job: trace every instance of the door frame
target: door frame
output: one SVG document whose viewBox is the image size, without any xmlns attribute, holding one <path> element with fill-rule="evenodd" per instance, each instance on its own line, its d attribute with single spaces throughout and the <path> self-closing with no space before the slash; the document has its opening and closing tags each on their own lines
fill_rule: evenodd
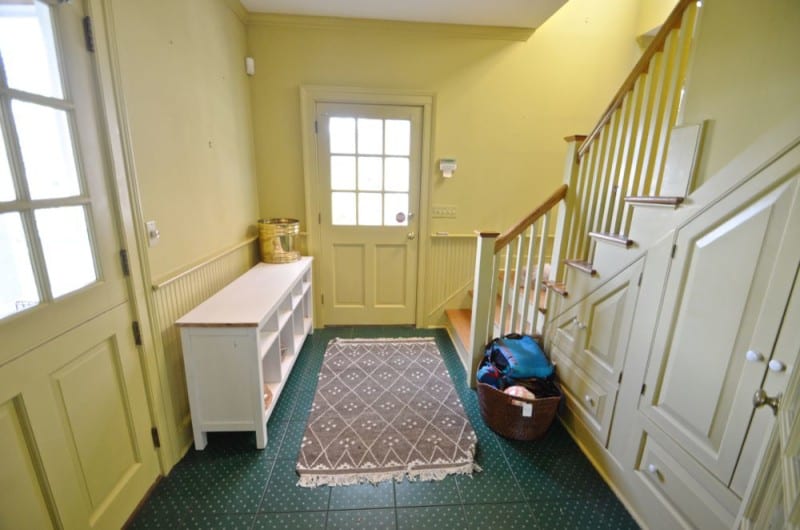
<svg viewBox="0 0 800 530">
<path fill-rule="evenodd" d="M 181 448 L 177 447 L 177 435 L 168 414 L 169 384 L 163 356 L 157 354 L 156 328 L 154 324 L 156 315 L 152 292 L 147 251 L 148 243 L 134 162 L 132 142 L 129 129 L 113 20 L 112 0 L 83 0 L 85 12 L 91 19 L 95 50 L 93 59 L 98 97 L 98 126 L 104 146 L 104 156 L 109 175 L 110 200 L 117 216 L 120 246 L 127 251 L 129 268 L 128 283 L 131 318 L 139 323 L 141 342 L 137 347 L 141 364 L 151 423 L 159 434 L 159 447 L 155 448 L 162 476 L 166 475 L 182 456 Z"/>
<path fill-rule="evenodd" d="M 422 108 L 420 170 L 418 247 L 415 322 L 417 326 L 424 322 L 425 291 L 427 254 L 430 241 L 428 234 L 428 215 L 431 190 L 431 169 L 432 127 L 435 96 L 429 92 L 401 90 L 305 85 L 300 87 L 301 119 L 305 208 L 306 245 L 310 255 L 318 255 L 321 250 L 321 229 L 319 218 L 322 198 L 318 185 L 319 173 L 315 123 L 317 103 L 332 103 L 372 105 L 396 105 Z M 314 315 L 323 315 L 320 296 L 314 296 Z M 321 275 L 318 266 L 313 271 L 315 285 L 321 285 Z M 325 325 L 325 322 L 314 322 L 315 326 Z"/>
</svg>

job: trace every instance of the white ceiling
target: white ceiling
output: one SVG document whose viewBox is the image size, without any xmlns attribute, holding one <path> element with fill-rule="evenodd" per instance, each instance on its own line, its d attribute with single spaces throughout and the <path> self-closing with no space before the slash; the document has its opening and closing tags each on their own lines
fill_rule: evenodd
<svg viewBox="0 0 800 530">
<path fill-rule="evenodd" d="M 248 11 L 255 13 L 265 13 L 374 19 L 441 23 L 536 28 L 560 8 L 568 0 L 239 0 Z"/>
</svg>

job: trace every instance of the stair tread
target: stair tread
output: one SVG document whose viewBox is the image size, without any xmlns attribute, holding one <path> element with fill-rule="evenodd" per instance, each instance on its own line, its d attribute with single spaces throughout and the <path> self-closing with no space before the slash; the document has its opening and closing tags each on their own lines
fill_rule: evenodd
<svg viewBox="0 0 800 530">
<path fill-rule="evenodd" d="M 685 199 L 685 197 L 679 196 L 628 196 L 624 198 L 626 202 L 633 205 L 646 205 L 669 206 L 679 206 Z"/>
<path fill-rule="evenodd" d="M 634 242 L 625 234 L 618 234 L 603 232 L 589 232 L 589 236 L 595 239 L 607 242 L 624 246 L 628 248 L 632 246 Z"/>
<path fill-rule="evenodd" d="M 471 327 L 471 309 L 449 309 L 444 312 L 450 323 L 458 338 L 468 351 L 471 347 L 470 331 Z M 534 334 L 533 337 L 541 342 L 542 337 L 538 334 Z M 499 315 L 495 314 L 496 325 L 498 322 Z"/>
<path fill-rule="evenodd" d="M 471 342 L 470 338 L 471 320 L 471 309 L 447 309 L 445 313 L 454 331 L 466 349 L 469 350 Z"/>
<path fill-rule="evenodd" d="M 558 294 L 566 298 L 568 295 L 566 284 L 558 282 L 545 281 L 544 284 L 547 287 Z"/>
<path fill-rule="evenodd" d="M 593 264 L 589 261 L 573 259 L 564 260 L 564 264 L 578 270 L 590 275 L 591 276 L 595 276 L 598 272 L 593 268 Z"/>
</svg>

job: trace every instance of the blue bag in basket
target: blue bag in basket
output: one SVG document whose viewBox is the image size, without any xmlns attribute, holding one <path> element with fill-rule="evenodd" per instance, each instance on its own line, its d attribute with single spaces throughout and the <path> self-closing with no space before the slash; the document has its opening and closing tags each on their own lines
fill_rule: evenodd
<svg viewBox="0 0 800 530">
<path fill-rule="evenodd" d="M 510 334 L 495 339 L 487 346 L 486 357 L 503 375 L 505 379 L 521 379 L 536 378 L 547 379 L 553 375 L 554 369 L 552 364 L 547 358 L 538 343 L 531 336 L 515 334 Z"/>
</svg>

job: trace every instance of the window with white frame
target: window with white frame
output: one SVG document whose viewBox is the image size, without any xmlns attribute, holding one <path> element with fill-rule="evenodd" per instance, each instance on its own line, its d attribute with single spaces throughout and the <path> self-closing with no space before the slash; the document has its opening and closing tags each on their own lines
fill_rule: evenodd
<svg viewBox="0 0 800 530">
<path fill-rule="evenodd" d="M 52 7 L 45 2 L 29 0 L 5 0 L 0 3 L 0 279 L 0 319 L 40 304 L 51 302 L 97 281 L 99 275 L 91 231 L 91 205 L 83 175 L 77 142 L 74 108 L 67 91 L 58 43 L 58 31 L 53 19 Z"/>
</svg>

